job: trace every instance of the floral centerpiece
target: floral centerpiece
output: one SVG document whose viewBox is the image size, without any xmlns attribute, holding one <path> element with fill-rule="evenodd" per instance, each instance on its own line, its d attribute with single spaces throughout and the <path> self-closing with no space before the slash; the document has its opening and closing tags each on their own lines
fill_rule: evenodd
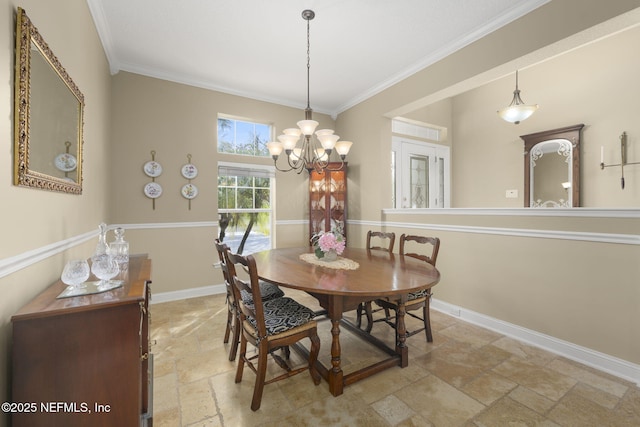
<svg viewBox="0 0 640 427">
<path fill-rule="evenodd" d="M 346 244 L 346 240 L 343 234 L 340 226 L 339 226 L 327 232 L 323 231 L 317 233 L 313 235 L 311 242 L 314 248 L 315 254 L 318 259 L 322 259 L 328 261 L 332 261 L 337 259 L 337 255 L 341 255 L 344 250 Z"/>
</svg>

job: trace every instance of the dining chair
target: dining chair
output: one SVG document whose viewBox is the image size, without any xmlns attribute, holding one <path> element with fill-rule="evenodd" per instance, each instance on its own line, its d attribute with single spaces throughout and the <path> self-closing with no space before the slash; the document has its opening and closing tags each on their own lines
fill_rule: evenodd
<svg viewBox="0 0 640 427">
<path fill-rule="evenodd" d="M 217 251 L 225 285 L 227 305 L 228 310 L 227 315 L 227 320 L 224 337 L 224 343 L 228 343 L 231 334 L 233 332 L 231 346 L 229 350 L 229 360 L 234 361 L 236 357 L 238 346 L 240 339 L 240 324 L 238 318 L 238 306 L 235 295 L 232 290 L 232 282 L 227 263 L 223 254 L 230 249 L 226 244 L 221 243 L 219 239 L 215 239 L 214 243 Z M 275 285 L 261 281 L 259 286 L 263 302 L 264 301 L 284 296 L 284 292 Z M 252 296 L 247 294 L 248 302 L 252 304 Z"/>
<path fill-rule="evenodd" d="M 400 238 L 400 245 L 399 252 L 401 256 L 415 258 L 430 264 L 435 267 L 440 245 L 440 240 L 436 237 L 432 237 L 402 234 Z M 424 330 L 426 335 L 427 342 L 433 341 L 429 315 L 430 301 L 432 294 L 431 289 L 425 289 L 418 291 L 409 293 L 405 305 L 406 314 L 422 321 L 424 326 L 415 330 L 406 332 L 406 336 L 409 337 Z M 385 309 L 385 317 L 375 320 L 375 322 L 382 321 L 396 329 L 396 324 L 395 319 L 397 316 L 399 301 L 385 298 L 375 300 L 377 305 Z M 423 253 L 409 252 L 407 249 L 407 242 L 413 242 L 411 247 L 416 248 L 415 244 L 422 245 L 426 245 Z M 422 317 L 411 312 L 422 308 Z M 391 310 L 395 312 L 394 316 L 389 315 Z"/>
<path fill-rule="evenodd" d="M 373 231 L 369 230 L 367 233 L 366 246 L 366 250 L 382 251 L 390 253 L 393 253 L 394 246 L 396 237 L 394 232 L 387 232 Z M 356 325 L 360 328 L 361 326 L 363 312 L 366 315 L 368 323 L 366 329 L 367 333 L 371 331 L 373 322 L 373 313 L 371 301 L 358 304 Z M 386 311 L 386 317 L 389 317 L 389 313 Z"/>
<path fill-rule="evenodd" d="M 320 383 L 321 377 L 316 367 L 316 363 L 320 347 L 320 340 L 317 333 L 317 325 L 314 311 L 298 303 L 290 297 L 284 297 L 263 301 L 260 296 L 257 266 L 252 255 L 243 256 L 226 251 L 227 265 L 232 279 L 233 289 L 237 297 L 242 294 L 252 294 L 253 304 L 247 302 L 247 298 L 239 298 L 238 309 L 241 328 L 239 358 L 235 380 L 236 384 L 241 382 L 245 363 L 256 375 L 251 409 L 256 412 L 260 407 L 264 386 L 300 373 L 308 369 L 315 385 Z M 290 360 L 284 360 L 276 354 L 276 350 L 282 349 L 287 350 L 289 346 L 300 341 L 308 337 L 311 342 L 307 364 L 303 366 L 291 366 Z M 266 379 L 268 355 L 272 356 L 278 365 L 284 369 L 285 373 Z M 236 273 L 236 265 L 242 266 L 249 276 L 248 280 L 240 279 Z M 248 342 L 257 348 L 257 354 L 247 355 L 247 346 Z"/>
</svg>

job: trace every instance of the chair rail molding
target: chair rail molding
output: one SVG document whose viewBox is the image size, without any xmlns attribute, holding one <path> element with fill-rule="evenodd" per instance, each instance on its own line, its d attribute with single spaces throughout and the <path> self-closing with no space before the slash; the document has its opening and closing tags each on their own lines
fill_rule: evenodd
<svg viewBox="0 0 640 427">
<path fill-rule="evenodd" d="M 521 216 L 544 217 L 581 217 L 604 218 L 640 218 L 640 209 L 626 208 L 559 208 L 547 209 L 525 208 L 453 208 L 431 209 L 390 209 L 382 209 L 382 214 L 394 214 L 435 215 L 466 215 L 489 216 Z"/>
<path fill-rule="evenodd" d="M 75 236 L 16 255 L 8 258 L 0 259 L 0 278 L 7 276 L 20 270 L 28 267 L 40 261 L 63 252 L 98 236 L 98 234 L 98 229 Z M 202 222 L 185 222 L 163 223 L 116 224 L 112 224 L 108 226 L 109 231 L 119 226 L 126 230 L 137 229 L 158 229 L 181 228 L 208 227 L 218 227 L 218 221 L 204 221 Z"/>
<path fill-rule="evenodd" d="M 390 227 L 409 228 L 418 229 L 442 231 L 465 233 L 501 235 L 505 236 L 568 240 L 604 243 L 626 244 L 631 245 L 640 245 L 640 235 L 630 234 L 601 233 L 572 231 L 560 231 L 541 229 L 531 229 L 509 228 L 465 226 L 434 224 L 399 222 L 392 222 L 386 221 L 383 226 Z"/>
<path fill-rule="evenodd" d="M 28 251 L 12 257 L 6 258 L 0 260 L 0 278 L 11 274 L 52 256 L 74 247 L 98 236 L 98 230 L 79 235 Z"/>
</svg>

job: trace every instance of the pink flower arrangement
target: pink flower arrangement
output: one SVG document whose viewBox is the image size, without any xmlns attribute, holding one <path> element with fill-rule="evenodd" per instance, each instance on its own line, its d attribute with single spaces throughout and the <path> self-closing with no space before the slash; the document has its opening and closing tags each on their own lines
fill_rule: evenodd
<svg viewBox="0 0 640 427">
<path fill-rule="evenodd" d="M 327 253 L 333 250 L 339 255 L 344 251 L 346 245 L 346 241 L 340 230 L 334 230 L 327 232 L 323 231 L 315 234 L 312 238 L 311 241 L 315 249 L 315 253 L 318 258 L 323 258 L 325 253 Z"/>
<path fill-rule="evenodd" d="M 332 233 L 325 233 L 319 236 L 318 245 L 323 252 L 327 252 L 333 250 L 340 255 L 344 250 L 345 246 L 345 242 L 341 235 L 337 236 Z"/>
</svg>

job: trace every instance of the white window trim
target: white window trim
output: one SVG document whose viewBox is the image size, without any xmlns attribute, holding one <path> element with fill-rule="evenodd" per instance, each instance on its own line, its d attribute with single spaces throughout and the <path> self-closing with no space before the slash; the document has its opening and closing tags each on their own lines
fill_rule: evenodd
<svg viewBox="0 0 640 427">
<path fill-rule="evenodd" d="M 395 187 L 396 197 L 395 204 L 397 209 L 413 209 L 409 207 L 401 207 L 403 196 L 408 180 L 404 175 L 408 174 L 408 168 L 402 167 L 402 162 L 411 149 L 417 147 L 423 150 L 431 150 L 435 151 L 435 158 L 444 158 L 445 163 L 444 180 L 444 201 L 443 206 L 432 207 L 428 209 L 450 208 L 451 199 L 450 182 L 451 169 L 450 164 L 450 147 L 445 145 L 432 143 L 400 136 L 392 136 L 392 151 L 396 152 L 395 179 Z M 432 173 L 430 180 L 431 183 L 434 177 L 438 176 Z"/>
<path fill-rule="evenodd" d="M 254 176 L 258 176 L 266 178 L 270 178 L 270 209 L 255 209 L 256 212 L 261 212 L 270 211 L 271 225 L 271 248 L 276 247 L 276 191 L 275 174 L 276 170 L 275 166 L 269 165 L 262 165 L 250 163 L 245 163 L 218 161 L 216 173 L 216 177 L 220 175 L 220 171 L 227 172 L 223 175 L 240 176 L 248 171 Z M 222 211 L 231 213 L 236 212 L 246 212 L 246 210 L 226 209 L 220 209 L 218 206 L 217 213 Z M 216 180 L 216 193 L 217 191 L 217 178 Z"/>
<path fill-rule="evenodd" d="M 242 176 L 242 173 L 246 173 L 246 171 L 249 171 L 256 176 L 274 178 L 276 170 L 274 165 L 264 165 L 249 163 L 229 162 L 219 161 L 217 167 L 217 175 L 219 175 L 221 170 L 226 171 L 225 175 L 236 175 Z"/>
</svg>

